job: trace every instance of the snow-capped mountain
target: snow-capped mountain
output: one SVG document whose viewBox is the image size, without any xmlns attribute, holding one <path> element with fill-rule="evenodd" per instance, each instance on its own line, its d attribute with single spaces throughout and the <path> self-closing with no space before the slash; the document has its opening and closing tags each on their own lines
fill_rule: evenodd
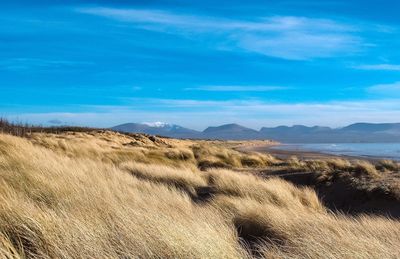
<svg viewBox="0 0 400 259">
<path fill-rule="evenodd" d="M 116 126 L 111 129 L 122 132 L 135 133 L 144 133 L 153 135 L 157 135 L 178 138 L 195 138 L 200 136 L 201 132 L 185 128 L 178 125 L 161 122 L 146 122 L 142 123 L 129 123 Z"/>
<path fill-rule="evenodd" d="M 156 128 L 170 131 L 185 130 L 185 128 L 175 124 L 172 124 L 164 122 L 144 122 L 140 124 L 142 124 L 152 128 Z M 187 128 L 186 130 L 188 130 Z"/>
<path fill-rule="evenodd" d="M 143 122 L 142 124 L 146 125 L 150 127 L 159 128 L 164 128 L 174 126 L 170 124 L 165 122 Z"/>
</svg>

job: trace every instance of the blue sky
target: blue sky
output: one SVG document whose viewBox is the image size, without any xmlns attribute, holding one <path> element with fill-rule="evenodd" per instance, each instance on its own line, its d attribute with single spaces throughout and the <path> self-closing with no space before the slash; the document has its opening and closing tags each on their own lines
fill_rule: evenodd
<svg viewBox="0 0 400 259">
<path fill-rule="evenodd" d="M 207 0 L 135 1 L 60 1 L 17 1 L 0 2 L 0 116 L 19 121 L 47 125 L 67 124 L 106 127 L 127 122 L 164 121 L 198 129 L 208 126 L 234 122 L 255 128 L 285 124 L 324 125 L 338 127 L 354 122 L 400 122 L 400 3 L 396 1 L 319 1 L 315 0 L 245 1 L 233 0 L 211 1 Z"/>
</svg>

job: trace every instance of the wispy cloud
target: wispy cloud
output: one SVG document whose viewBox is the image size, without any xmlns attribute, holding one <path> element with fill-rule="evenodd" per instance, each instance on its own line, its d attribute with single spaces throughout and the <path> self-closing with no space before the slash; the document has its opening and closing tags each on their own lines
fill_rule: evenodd
<svg viewBox="0 0 400 259">
<path fill-rule="evenodd" d="M 11 58 L 9 59 L 5 59 L 0 62 L 0 69 L 12 71 L 22 71 L 36 69 L 40 70 L 49 69 L 57 69 L 69 67 L 94 65 L 92 62 L 75 61 L 69 60 L 54 60 L 34 58 Z"/>
<path fill-rule="evenodd" d="M 194 39 L 192 34 L 196 32 L 196 41 L 201 37 L 209 37 L 213 38 L 217 48 L 229 49 L 253 52 L 268 56 L 292 60 L 306 60 L 316 58 L 325 58 L 340 55 L 345 55 L 356 52 L 364 46 L 363 40 L 354 34 L 359 30 L 354 26 L 333 20 L 302 17 L 282 16 L 259 17 L 251 20 L 235 20 L 218 17 L 214 17 L 195 15 L 189 15 L 160 10 L 136 9 L 123 9 L 99 7 L 76 9 L 81 13 L 99 16 L 130 23 L 135 27 L 147 30 L 176 34 Z"/>
<path fill-rule="evenodd" d="M 382 95 L 396 96 L 400 96 L 400 81 L 396 82 L 387 84 L 380 84 L 372 86 L 366 89 L 369 91 L 369 92 Z"/>
<path fill-rule="evenodd" d="M 361 65 L 353 66 L 353 68 L 361 70 L 367 70 L 384 71 L 400 71 L 400 65 L 398 64 L 376 64 L 372 65 Z"/>
<path fill-rule="evenodd" d="M 287 87 L 277 86 L 258 86 L 250 85 L 246 86 L 242 85 L 234 86 L 236 85 L 219 85 L 217 86 L 203 86 L 190 88 L 186 88 L 183 90 L 190 91 L 199 91 L 220 92 L 264 92 L 282 90 L 288 89 Z"/>
<path fill-rule="evenodd" d="M 321 103 L 317 102 L 311 103 L 304 103 L 300 102 L 296 103 L 274 102 L 270 102 L 259 100 L 222 100 L 203 100 L 181 99 L 141 99 L 143 102 L 156 105 L 160 107 L 184 107 L 189 108 L 208 107 L 214 110 L 214 111 L 219 110 L 242 111 L 253 112 L 255 111 L 272 113 L 273 112 L 280 113 L 288 111 L 301 114 L 311 114 L 319 112 L 343 112 L 343 113 L 355 111 L 361 111 L 365 112 L 374 111 L 393 110 L 400 111 L 400 106 L 398 106 L 399 99 L 369 100 L 339 101 L 333 101 Z"/>
<path fill-rule="evenodd" d="M 170 26 L 184 28 L 194 30 L 199 30 L 203 29 L 212 30 L 218 29 L 223 30 L 234 30 L 241 29 L 249 31 L 271 31 L 294 30 L 299 30 L 316 31 L 320 30 L 343 31 L 355 31 L 358 29 L 350 25 L 343 24 L 327 19 L 315 19 L 304 17 L 282 16 L 263 17 L 253 20 L 233 20 L 219 17 L 201 16 L 180 14 L 169 11 L 149 9 L 123 9 L 100 7 L 82 8 L 77 9 L 78 12 L 106 17 L 122 21 L 152 25 L 160 24 L 164 26 Z"/>
</svg>

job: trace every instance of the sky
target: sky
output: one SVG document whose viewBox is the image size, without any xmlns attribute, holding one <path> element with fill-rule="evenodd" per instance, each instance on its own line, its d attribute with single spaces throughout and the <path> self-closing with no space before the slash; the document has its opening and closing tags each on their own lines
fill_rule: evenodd
<svg viewBox="0 0 400 259">
<path fill-rule="evenodd" d="M 400 122 L 400 2 L 393 0 L 370 1 L 366 0 L 341 1 L 337 0 L 263 0 L 222 0 L 218 1 L 204 0 L 137 0 L 99 0 L 95 1 L 73 0 L 41 0 L 31 1 L 16 0 L 0 2 L 0 116 L 14 121 L 53 126 L 70 125 L 109 127 L 128 122 L 148 122 L 161 121 L 201 130 L 207 127 L 229 123 L 237 123 L 256 129 L 266 126 L 291 125 L 301 124 L 340 127 L 356 122 Z"/>
</svg>

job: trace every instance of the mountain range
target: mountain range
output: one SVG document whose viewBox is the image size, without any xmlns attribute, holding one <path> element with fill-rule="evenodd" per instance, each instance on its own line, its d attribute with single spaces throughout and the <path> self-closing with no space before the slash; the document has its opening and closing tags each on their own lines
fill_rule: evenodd
<svg viewBox="0 0 400 259">
<path fill-rule="evenodd" d="M 186 128 L 178 125 L 158 122 L 154 123 L 129 123 L 116 126 L 110 129 L 121 132 L 136 133 L 143 133 L 174 138 L 209 139 L 234 140 L 252 140 L 269 139 L 285 143 L 347 143 L 400 142 L 400 123 L 357 123 L 341 128 L 334 128 L 318 126 L 309 127 L 302 125 L 270 127 L 262 127 L 259 131 L 236 124 L 228 124 L 220 126 L 206 128 L 204 131 L 198 131 Z"/>
</svg>

